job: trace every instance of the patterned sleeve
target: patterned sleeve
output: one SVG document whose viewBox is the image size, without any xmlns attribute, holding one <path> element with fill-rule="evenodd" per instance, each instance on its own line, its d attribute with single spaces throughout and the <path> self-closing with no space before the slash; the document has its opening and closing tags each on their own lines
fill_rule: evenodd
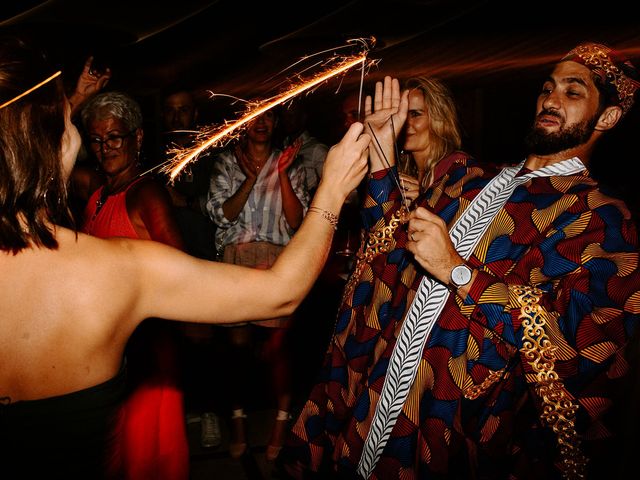
<svg viewBox="0 0 640 480">
<path fill-rule="evenodd" d="M 379 223 L 384 222 L 388 223 L 393 215 L 401 206 L 401 196 L 394 178 L 398 176 L 397 169 L 394 165 L 392 168 L 377 171 L 370 175 L 367 184 L 367 189 L 361 214 L 363 227 L 367 230 L 380 227 Z"/>
</svg>

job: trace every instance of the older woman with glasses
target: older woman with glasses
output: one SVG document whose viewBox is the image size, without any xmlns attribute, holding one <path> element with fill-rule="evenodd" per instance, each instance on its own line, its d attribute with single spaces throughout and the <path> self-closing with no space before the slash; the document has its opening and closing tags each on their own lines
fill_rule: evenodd
<svg viewBox="0 0 640 480">
<path fill-rule="evenodd" d="M 90 197 L 84 212 L 83 232 L 100 238 L 119 237 L 149 239 L 182 249 L 183 243 L 173 213 L 169 194 L 161 183 L 144 173 L 139 160 L 143 136 L 141 109 L 136 101 L 128 95 L 118 92 L 106 92 L 93 96 L 82 109 L 81 116 L 89 147 L 95 156 L 106 180 Z M 177 328 L 176 324 L 156 320 L 142 322 L 128 342 L 126 351 L 129 377 L 128 398 L 124 407 L 121 453 L 127 478 L 184 479 L 188 477 L 188 445 L 184 423 L 183 395 L 179 383 Z M 173 455 L 161 455 L 170 451 Z"/>
</svg>

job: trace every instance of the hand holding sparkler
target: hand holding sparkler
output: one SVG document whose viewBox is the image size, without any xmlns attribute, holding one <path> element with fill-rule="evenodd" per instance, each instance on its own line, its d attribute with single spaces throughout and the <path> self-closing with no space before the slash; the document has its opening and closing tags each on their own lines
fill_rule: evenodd
<svg viewBox="0 0 640 480">
<path fill-rule="evenodd" d="M 376 82 L 374 101 L 368 95 L 365 100 L 365 119 L 366 131 L 371 134 L 374 140 L 373 146 L 370 156 L 371 168 L 372 172 L 388 168 L 395 164 L 396 148 L 396 139 L 407 117 L 408 107 L 408 91 L 401 93 L 398 79 L 386 76 L 384 82 Z"/>
<path fill-rule="evenodd" d="M 333 212 L 339 211 L 348 195 L 359 185 L 367 171 L 367 159 L 371 137 L 363 132 L 364 128 L 362 123 L 356 122 L 349 129 L 339 143 L 331 147 L 325 160 L 322 177 L 317 191 L 314 197 L 314 204 L 321 200 L 333 203 Z"/>
</svg>

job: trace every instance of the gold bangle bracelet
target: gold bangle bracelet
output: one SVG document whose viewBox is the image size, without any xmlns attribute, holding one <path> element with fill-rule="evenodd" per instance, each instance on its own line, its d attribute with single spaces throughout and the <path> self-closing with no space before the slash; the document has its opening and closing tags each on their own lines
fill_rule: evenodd
<svg viewBox="0 0 640 480">
<path fill-rule="evenodd" d="M 338 216 L 331 212 L 327 210 L 323 209 L 319 207 L 312 206 L 308 208 L 308 212 L 314 212 L 321 214 L 323 218 L 327 220 L 335 230 L 337 230 L 338 220 Z"/>
</svg>

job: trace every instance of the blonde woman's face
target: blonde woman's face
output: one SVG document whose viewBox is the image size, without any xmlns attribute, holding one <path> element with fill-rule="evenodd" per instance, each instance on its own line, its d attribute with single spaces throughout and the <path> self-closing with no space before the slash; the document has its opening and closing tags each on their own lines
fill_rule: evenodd
<svg viewBox="0 0 640 480">
<path fill-rule="evenodd" d="M 408 100 L 409 104 L 408 111 L 408 115 L 406 125 L 404 150 L 410 152 L 419 152 L 427 149 L 429 143 L 430 131 L 430 121 L 424 96 L 421 90 L 416 89 L 412 89 L 409 94 Z"/>
<path fill-rule="evenodd" d="M 67 100 L 65 103 L 65 130 L 63 134 L 61 145 L 61 159 L 64 177 L 68 179 L 75 164 L 76 159 L 82 143 L 81 137 L 76 127 L 71 120 L 70 114 L 71 109 Z"/>
</svg>

